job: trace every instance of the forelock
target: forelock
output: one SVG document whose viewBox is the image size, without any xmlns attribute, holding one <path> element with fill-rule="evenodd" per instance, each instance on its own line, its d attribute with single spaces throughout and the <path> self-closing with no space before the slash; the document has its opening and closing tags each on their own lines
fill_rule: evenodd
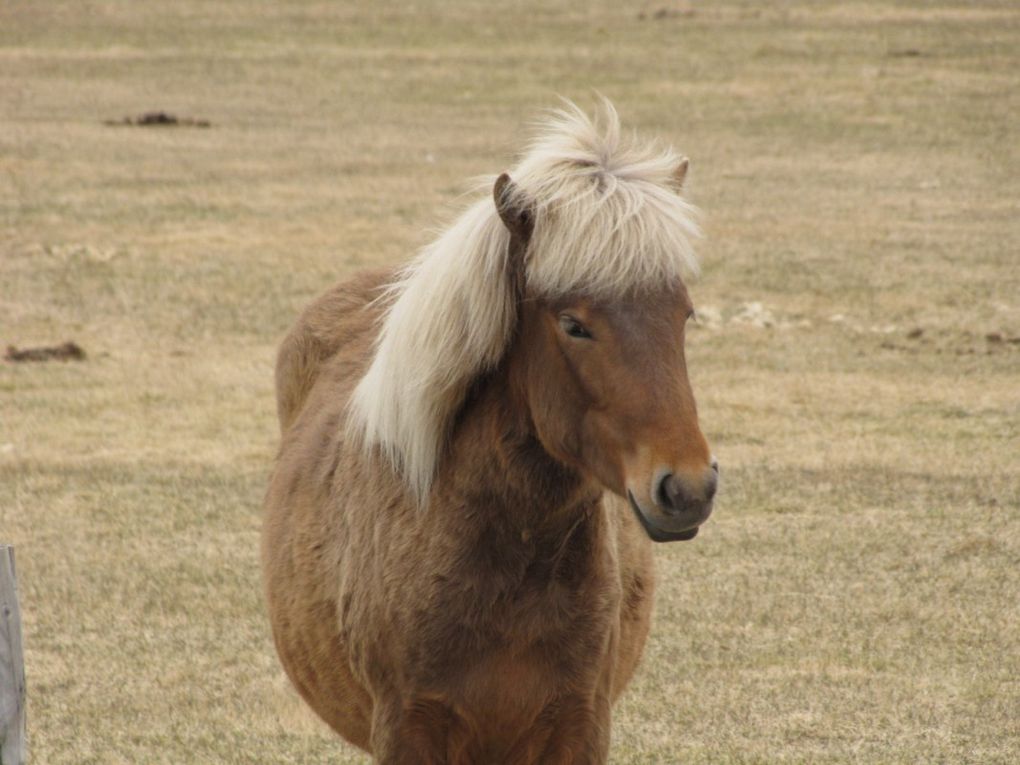
<svg viewBox="0 0 1020 765">
<path fill-rule="evenodd" d="M 700 236 L 696 209 L 679 195 L 674 175 L 683 158 L 672 149 L 622 134 L 617 113 L 606 100 L 592 119 L 570 102 L 543 121 L 526 154 L 510 173 L 522 202 L 534 210 L 535 224 L 529 256 L 527 279 L 532 291 L 553 293 L 575 291 L 606 295 L 694 277 L 698 271 L 692 242 Z"/>
</svg>

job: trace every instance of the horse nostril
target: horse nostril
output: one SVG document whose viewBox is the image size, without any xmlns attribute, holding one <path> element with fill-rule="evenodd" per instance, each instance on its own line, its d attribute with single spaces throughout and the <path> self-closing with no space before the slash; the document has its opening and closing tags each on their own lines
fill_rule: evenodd
<svg viewBox="0 0 1020 765">
<path fill-rule="evenodd" d="M 713 472 L 710 473 L 705 486 L 705 493 L 706 501 L 709 502 L 713 499 L 717 491 L 718 485 L 718 470 L 715 462 L 713 465 Z"/>
<path fill-rule="evenodd" d="M 699 491 L 694 490 L 686 485 L 684 481 L 675 474 L 669 473 L 663 476 L 658 485 L 655 498 L 656 503 L 668 511 L 677 512 L 691 508 L 702 503 L 710 503 L 716 494 L 718 485 L 718 473 L 714 470 L 707 474 L 704 482 Z"/>
<path fill-rule="evenodd" d="M 711 470 L 716 473 L 720 472 L 719 471 L 719 464 L 717 459 L 713 457 L 710 464 Z"/>
<path fill-rule="evenodd" d="M 677 481 L 672 473 L 667 473 L 661 480 L 657 488 L 655 500 L 659 505 L 668 509 L 676 509 L 677 504 L 677 497 L 680 488 Z"/>
</svg>

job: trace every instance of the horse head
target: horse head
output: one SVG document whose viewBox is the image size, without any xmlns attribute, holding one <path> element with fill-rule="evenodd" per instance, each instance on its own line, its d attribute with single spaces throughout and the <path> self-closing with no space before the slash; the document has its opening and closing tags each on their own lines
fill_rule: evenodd
<svg viewBox="0 0 1020 765">
<path fill-rule="evenodd" d="M 665 275 L 660 283 L 639 284 L 620 290 L 576 289 L 559 294 L 533 285 L 528 278 L 528 254 L 537 215 L 506 172 L 498 178 L 493 191 L 497 212 L 509 232 L 508 271 L 519 299 L 517 341 L 520 356 L 520 383 L 536 435 L 547 452 L 596 484 L 628 500 L 645 531 L 653 541 L 691 540 L 710 514 L 718 482 L 718 466 L 699 427 L 695 401 L 688 376 L 684 349 L 686 324 L 695 311 L 683 280 L 674 274 Z M 679 191 L 689 163 L 685 158 L 678 162 L 671 178 Z M 599 222 L 589 217 L 587 225 L 598 226 Z"/>
</svg>

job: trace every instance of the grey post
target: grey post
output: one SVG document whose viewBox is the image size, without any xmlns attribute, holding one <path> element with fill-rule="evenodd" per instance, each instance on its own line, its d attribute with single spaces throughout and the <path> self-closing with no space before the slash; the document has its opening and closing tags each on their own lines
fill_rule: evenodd
<svg viewBox="0 0 1020 765">
<path fill-rule="evenodd" d="M 14 551 L 12 546 L 0 544 L 0 765 L 24 765 L 26 761 L 26 694 L 20 614 L 17 593 Z"/>
</svg>

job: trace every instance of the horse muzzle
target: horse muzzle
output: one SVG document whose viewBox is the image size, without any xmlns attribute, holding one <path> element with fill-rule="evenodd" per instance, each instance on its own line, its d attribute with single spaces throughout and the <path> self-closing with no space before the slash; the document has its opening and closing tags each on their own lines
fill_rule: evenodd
<svg viewBox="0 0 1020 765">
<path fill-rule="evenodd" d="M 628 489 L 627 494 L 631 507 L 648 536 L 655 542 L 684 541 L 692 539 L 697 535 L 699 528 L 709 517 L 713 508 L 713 500 L 718 487 L 718 464 L 713 458 L 710 469 L 699 481 L 690 481 L 667 471 L 659 471 L 652 484 L 651 501 L 642 502 Z"/>
</svg>

